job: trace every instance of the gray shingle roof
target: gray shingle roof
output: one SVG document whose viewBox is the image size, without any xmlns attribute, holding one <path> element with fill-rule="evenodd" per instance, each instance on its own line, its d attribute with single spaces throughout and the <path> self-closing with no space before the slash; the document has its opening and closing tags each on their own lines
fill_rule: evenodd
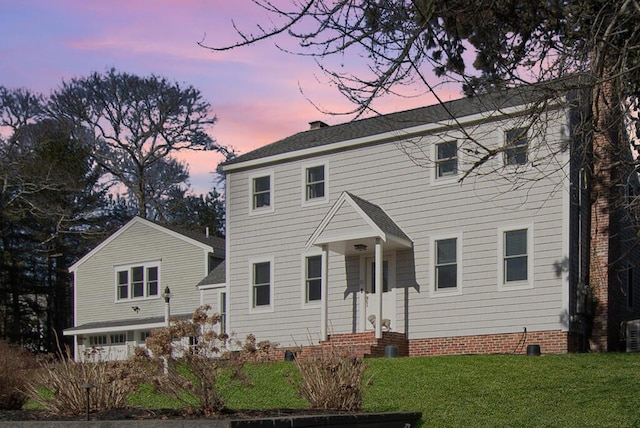
<svg viewBox="0 0 640 428">
<path fill-rule="evenodd" d="M 164 322 L 164 316 L 137 318 L 117 320 L 86 323 L 75 327 L 65 329 L 65 332 L 71 332 L 80 330 L 95 329 L 99 329 L 121 327 L 132 325 L 137 325 L 154 324 Z M 177 315 L 171 315 L 171 318 L 182 319 L 187 319 L 191 318 L 192 314 L 179 314 Z"/>
<path fill-rule="evenodd" d="M 207 285 L 222 284 L 226 283 L 226 265 L 223 259 L 223 261 L 217 265 L 214 269 L 210 271 L 208 275 L 197 284 L 197 286 Z"/>
<path fill-rule="evenodd" d="M 224 163 L 223 166 L 236 164 L 330 144 L 394 131 L 398 131 L 412 127 L 448 120 L 453 117 L 458 118 L 484 112 L 497 111 L 512 107 L 547 99 L 553 94 L 564 93 L 569 89 L 584 84 L 578 79 L 566 79 L 557 82 L 506 89 L 473 97 L 460 99 L 424 107 L 372 117 L 336 125 L 319 128 L 298 133 L 239 156 Z"/>
<path fill-rule="evenodd" d="M 410 239 L 398 225 L 386 214 L 382 208 L 351 193 L 347 192 L 352 199 L 385 234 L 389 234 L 410 241 Z"/>
</svg>

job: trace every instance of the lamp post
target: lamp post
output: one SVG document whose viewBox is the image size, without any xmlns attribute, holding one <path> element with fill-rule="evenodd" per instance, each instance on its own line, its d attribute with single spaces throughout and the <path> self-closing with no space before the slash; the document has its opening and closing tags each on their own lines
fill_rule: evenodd
<svg viewBox="0 0 640 428">
<path fill-rule="evenodd" d="M 171 293 L 169 287 L 167 286 L 162 294 L 163 299 L 164 297 L 165 303 L 165 326 L 168 327 L 170 326 L 170 303 Z"/>
<path fill-rule="evenodd" d="M 168 328 L 170 327 L 170 303 L 171 293 L 169 287 L 167 286 L 162 294 L 165 301 L 165 327 Z M 168 359 L 165 355 L 163 358 L 163 371 L 166 376 L 168 373 Z"/>
</svg>

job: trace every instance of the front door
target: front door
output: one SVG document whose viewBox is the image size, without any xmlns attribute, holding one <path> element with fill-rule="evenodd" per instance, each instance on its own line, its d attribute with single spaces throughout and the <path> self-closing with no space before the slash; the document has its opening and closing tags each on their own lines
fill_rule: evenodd
<svg viewBox="0 0 640 428">
<path fill-rule="evenodd" d="M 382 316 L 383 322 L 382 327 L 382 331 L 395 330 L 395 292 L 394 287 L 395 283 L 390 276 L 390 265 L 388 260 L 384 260 L 382 271 Z M 375 262 L 373 258 L 367 258 L 365 270 L 365 294 L 364 298 L 365 304 L 365 321 L 364 319 L 365 330 L 375 330 L 374 319 L 377 313 L 378 299 L 375 288 Z"/>
</svg>

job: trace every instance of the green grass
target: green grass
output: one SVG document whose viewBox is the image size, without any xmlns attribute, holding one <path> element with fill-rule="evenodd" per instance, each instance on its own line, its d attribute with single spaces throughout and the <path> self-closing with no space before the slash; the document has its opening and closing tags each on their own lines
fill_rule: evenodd
<svg viewBox="0 0 640 428">
<path fill-rule="evenodd" d="M 422 427 L 640 427 L 640 354 L 576 354 L 537 357 L 517 356 L 472 356 L 378 359 L 368 359 L 367 375 L 372 377 L 372 383 L 365 394 L 364 411 L 422 411 Z M 302 408 L 307 405 L 298 397 L 288 377 L 296 375 L 293 363 L 278 362 L 274 363 L 249 365 L 247 370 L 254 386 L 250 387 L 228 384 L 222 388 L 229 408 L 236 409 Z M 148 388 L 131 398 L 131 404 L 153 407 L 174 407 L 176 403 L 171 403 Z"/>
</svg>

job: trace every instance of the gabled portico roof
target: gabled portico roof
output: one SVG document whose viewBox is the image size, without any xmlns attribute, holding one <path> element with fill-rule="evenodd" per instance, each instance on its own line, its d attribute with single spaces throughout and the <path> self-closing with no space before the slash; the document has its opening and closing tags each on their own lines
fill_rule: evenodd
<svg viewBox="0 0 640 428">
<path fill-rule="evenodd" d="M 387 248 L 412 248 L 412 241 L 404 232 L 388 215 L 381 207 L 351 193 L 345 191 L 340 196 L 322 220 L 308 240 L 305 246 L 307 250 L 313 246 L 329 245 L 332 251 L 345 254 L 350 254 L 373 250 L 377 238 L 381 239 Z"/>
</svg>

